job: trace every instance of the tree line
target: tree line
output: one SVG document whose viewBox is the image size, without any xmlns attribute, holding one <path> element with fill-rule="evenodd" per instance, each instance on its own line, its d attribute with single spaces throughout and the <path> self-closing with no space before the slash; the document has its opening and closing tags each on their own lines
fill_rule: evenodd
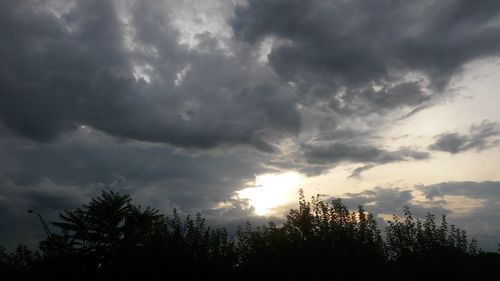
<svg viewBox="0 0 500 281">
<path fill-rule="evenodd" d="M 338 199 L 328 202 L 321 201 L 318 195 L 306 201 L 302 190 L 299 194 L 299 207 L 289 211 L 285 223 L 278 225 L 271 222 L 267 225 L 254 226 L 249 223 L 239 228 L 236 235 L 231 235 L 223 228 L 210 228 L 200 214 L 182 218 L 175 209 L 171 216 L 160 214 L 158 210 L 133 204 L 129 195 L 106 191 L 75 210 L 66 210 L 59 214 L 59 221 L 51 223 L 60 230 L 41 242 L 36 252 L 20 245 L 11 253 L 0 247 L 0 279 L 5 280 L 112 280 L 116 279 L 135 280 L 356 280 L 364 278 L 375 280 L 431 280 L 472 278 L 479 280 L 500 280 L 500 253 L 487 253 L 479 249 L 476 240 L 468 238 L 466 232 L 448 223 L 444 215 L 438 222 L 433 214 L 428 214 L 424 219 L 414 218 L 409 208 L 405 207 L 403 217 L 393 216 L 382 233 L 373 215 L 360 206 L 356 212 L 351 211 Z"/>
</svg>

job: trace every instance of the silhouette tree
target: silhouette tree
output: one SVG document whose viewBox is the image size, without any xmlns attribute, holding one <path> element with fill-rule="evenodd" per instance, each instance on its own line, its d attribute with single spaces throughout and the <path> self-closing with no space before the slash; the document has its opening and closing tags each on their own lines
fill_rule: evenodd
<svg viewBox="0 0 500 281">
<path fill-rule="evenodd" d="M 40 264 L 41 258 L 40 254 L 37 252 L 33 252 L 24 246 L 20 245 L 21 246 L 16 247 L 15 251 L 11 253 L 7 253 L 3 247 L 0 247 L 0 276 L 5 280 L 16 280 L 33 279 L 37 277 L 37 273 L 41 272 L 41 268 Z"/>
<path fill-rule="evenodd" d="M 51 273 L 57 272 L 76 273 L 83 279 L 136 278 L 155 278 L 160 273 L 168 269 L 171 277 L 197 279 L 206 276 L 230 277 L 236 258 L 233 250 L 234 245 L 224 229 L 211 229 L 206 226 L 205 219 L 198 213 L 193 220 L 189 215 L 183 222 L 175 209 L 172 219 L 158 213 L 158 211 L 149 207 L 145 208 L 132 204 L 130 196 L 112 192 L 104 192 L 99 196 L 93 199 L 86 205 L 71 211 L 66 210 L 58 216 L 62 221 L 51 223 L 59 228 L 61 234 L 55 234 L 49 239 L 42 242 L 41 246 Z"/>
<path fill-rule="evenodd" d="M 118 193 L 104 191 L 101 195 L 93 199 L 86 205 L 71 211 L 66 210 L 58 216 L 62 221 L 51 223 L 60 229 L 61 234 L 55 234 L 49 239 L 42 243 L 41 248 L 52 266 L 62 267 L 69 272 L 77 272 L 84 278 L 95 276 L 106 276 L 112 273 L 116 275 L 115 269 L 127 263 L 127 256 L 135 256 L 154 239 L 158 237 L 165 225 L 164 216 L 158 215 L 158 211 L 150 208 L 143 209 L 139 206 L 135 206 L 130 203 L 131 199 L 129 195 L 122 195 Z"/>
<path fill-rule="evenodd" d="M 397 216 L 394 216 L 392 221 L 388 221 L 388 225 L 386 228 L 386 245 L 388 253 L 388 258 L 393 268 L 393 273 L 401 276 L 416 265 L 419 265 L 420 269 L 413 275 L 413 279 L 417 280 L 424 278 L 430 274 L 436 277 L 447 278 L 462 278 L 472 273 L 477 274 L 470 266 L 479 253 L 477 242 L 474 238 L 469 243 L 465 231 L 455 227 L 454 225 L 449 226 L 447 222 L 446 216 L 442 215 L 440 227 L 436 224 L 435 215 L 428 213 L 424 220 L 414 218 L 409 208 L 410 207 L 404 206 L 404 218 L 402 222 Z"/>
<path fill-rule="evenodd" d="M 387 222 L 384 240 L 374 217 L 361 206 L 355 211 L 349 210 L 339 198 L 326 203 L 317 196 L 308 201 L 300 190 L 298 208 L 290 210 L 283 224 L 277 225 L 271 222 L 266 225 L 254 227 L 249 223 L 239 228 L 235 237 L 230 237 L 225 229 L 211 229 L 200 214 L 183 218 L 175 208 L 171 217 L 160 214 L 157 210 L 132 204 L 130 196 L 112 192 L 103 192 L 87 204 L 73 210 L 66 210 L 59 215 L 60 221 L 52 223 L 59 231 L 40 243 L 40 252 L 20 246 L 11 254 L 0 247 L 0 277 L 4 280 L 107 280 L 111 279 L 136 280 L 168 279 L 175 280 L 352 280 L 364 279 L 385 280 L 426 280 L 455 279 L 500 280 L 500 253 L 484 253 L 479 249 L 476 241 L 467 239 L 466 233 L 453 225 L 449 225 L 445 216 L 437 223 L 434 215 L 428 213 L 423 219 L 415 218 L 408 207 L 404 207 L 404 216 Z"/>
<path fill-rule="evenodd" d="M 251 276 L 249 280 L 268 278 L 283 280 L 324 280 L 350 278 L 361 278 L 369 271 L 371 275 L 378 266 L 382 266 L 385 260 L 383 242 L 374 217 L 360 207 L 357 213 L 349 211 L 341 200 L 334 200 L 330 203 L 325 203 L 317 196 L 312 198 L 310 202 L 306 200 L 301 189 L 299 193 L 299 208 L 290 210 L 286 221 L 281 228 L 271 223 L 267 226 L 253 228 L 249 223 L 245 229 L 239 229 L 237 249 L 242 258 L 242 262 L 245 276 Z M 354 260 L 363 264 L 366 271 L 353 272 L 341 270 L 312 270 L 329 268 L 333 265 L 339 268 L 348 268 Z"/>
</svg>

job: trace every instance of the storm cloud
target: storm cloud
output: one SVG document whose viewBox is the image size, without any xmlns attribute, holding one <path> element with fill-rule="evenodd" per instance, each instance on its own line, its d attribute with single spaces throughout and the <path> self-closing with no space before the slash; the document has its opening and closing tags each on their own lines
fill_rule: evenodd
<svg viewBox="0 0 500 281">
<path fill-rule="evenodd" d="M 429 149 L 447 152 L 454 154 L 470 150 L 474 150 L 481 151 L 492 147 L 499 144 L 498 136 L 500 136 L 500 126 L 496 123 L 485 120 L 480 124 L 471 126 L 468 134 L 451 133 L 447 133 L 436 136 L 436 142 L 429 146 Z"/>
<path fill-rule="evenodd" d="M 348 178 L 356 178 L 360 179 L 362 173 L 376 166 L 391 163 L 410 161 L 418 161 L 430 159 L 430 154 L 424 151 L 421 151 L 406 147 L 402 147 L 397 150 L 386 150 L 373 145 L 368 144 L 353 140 L 345 141 L 310 143 L 302 144 L 303 156 L 306 162 L 316 167 L 316 173 L 320 173 L 330 168 L 343 163 L 361 163 L 362 165 L 354 170 Z M 307 171 L 311 167 L 307 167 L 303 170 Z"/>
<path fill-rule="evenodd" d="M 373 146 L 360 144 L 361 145 L 356 145 L 344 143 L 330 143 L 332 144 L 308 145 L 304 145 L 305 157 L 311 163 L 334 163 L 343 161 L 376 163 L 383 164 L 393 162 L 412 160 L 421 160 L 429 158 L 429 154 L 425 152 L 421 152 L 406 148 L 394 151 L 389 151 L 377 148 Z"/>
<path fill-rule="evenodd" d="M 464 228 L 473 236 L 480 241 L 485 248 L 493 251 L 498 249 L 498 241 L 500 237 L 500 228 L 498 222 L 500 219 L 500 182 L 496 181 L 492 181 L 476 182 L 469 181 L 465 182 L 446 182 L 425 186 L 419 186 L 418 189 L 424 193 L 427 199 L 438 204 L 449 203 L 453 206 L 453 201 L 458 201 L 467 211 L 453 215 L 455 222 Z"/>
<path fill-rule="evenodd" d="M 2 1 L 1 32 L 12 36 L 2 36 L 0 55 L 3 61 L 0 73 L 0 112 L 3 121 L 9 128 L 23 136 L 40 141 L 50 141 L 61 133 L 81 125 L 87 125 L 116 136 L 146 141 L 170 143 L 179 146 L 205 149 L 225 144 L 247 144 L 266 151 L 273 151 L 266 139 L 278 133 L 293 133 L 299 131 L 300 121 L 290 90 L 258 72 L 251 64 L 228 56 L 208 43 L 210 36 L 206 35 L 200 44 L 202 50 L 192 50 L 179 42 L 178 32 L 170 25 L 167 14 L 162 11 L 162 6 L 137 2 L 129 3 L 126 16 L 120 16 L 115 1 L 78 1 L 66 14 L 58 15 L 44 5 L 26 1 Z"/>
<path fill-rule="evenodd" d="M 498 55 L 500 39 L 500 26 L 490 23 L 499 15 L 500 3 L 494 0 L 481 2 L 461 1 L 327 1 L 272 0 L 268 1 L 251 0 L 236 9 L 232 24 L 235 35 L 238 39 L 257 45 L 267 39 L 275 41 L 268 55 L 269 64 L 284 80 L 296 83 L 301 89 L 303 94 L 314 100 L 327 100 L 333 111 L 359 114 L 375 112 L 382 112 L 401 107 L 414 107 L 425 106 L 433 100 L 442 96 L 450 79 L 465 63 L 488 56 Z"/>
<path fill-rule="evenodd" d="M 416 190 L 393 187 L 379 187 L 356 193 L 347 193 L 340 196 L 345 204 L 353 209 L 361 205 L 365 207 L 368 211 L 378 215 L 385 216 L 384 220 L 389 219 L 394 214 L 403 216 L 403 206 L 409 206 L 413 215 L 418 218 L 425 218 L 426 214 L 430 213 L 437 216 L 446 215 L 450 223 L 466 230 L 469 235 L 477 239 L 483 249 L 490 251 L 497 251 L 500 229 L 497 223 L 500 219 L 500 182 L 489 181 L 479 182 L 469 181 L 465 182 L 443 182 L 431 185 L 418 185 Z M 425 196 L 426 200 L 422 200 L 421 195 Z M 460 209 L 455 206 L 461 204 Z M 379 223 L 383 223 L 382 218 Z"/>
</svg>

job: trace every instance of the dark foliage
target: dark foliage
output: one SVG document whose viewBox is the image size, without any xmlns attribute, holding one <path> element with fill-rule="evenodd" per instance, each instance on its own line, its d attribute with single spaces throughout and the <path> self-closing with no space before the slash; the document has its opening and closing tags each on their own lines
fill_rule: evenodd
<svg viewBox="0 0 500 281">
<path fill-rule="evenodd" d="M 386 228 L 384 240 L 373 216 L 360 207 L 356 212 L 352 212 L 338 199 L 326 204 L 315 196 L 308 202 L 300 192 L 299 208 L 290 210 L 285 223 L 279 226 L 272 223 L 256 228 L 249 223 L 238 231 L 236 237 L 229 237 L 226 229 L 211 229 L 200 214 L 182 219 L 176 211 L 169 217 L 159 214 L 157 210 L 132 204 L 129 196 L 111 192 L 103 192 L 100 196 L 91 200 L 88 204 L 71 211 L 67 210 L 60 214 L 60 221 L 52 223 L 61 230 L 40 243 L 39 251 L 33 252 L 21 245 L 11 254 L 0 248 L 0 273 L 4 280 L 38 279 L 49 280 L 151 280 L 156 279 L 179 280 L 358 280 L 362 279 L 383 280 L 427 280 L 450 279 L 500 280 L 500 254 L 480 252 L 475 239 L 468 240 L 465 232 L 448 223 L 443 215 L 439 225 L 431 213 L 423 220 L 414 218 L 406 206 L 404 218 L 393 217 Z"/>
<path fill-rule="evenodd" d="M 291 210 L 284 225 L 279 228 L 271 223 L 267 226 L 253 229 L 249 224 L 244 230 L 239 230 L 237 249 L 241 262 L 240 278 L 246 280 L 261 280 L 269 278 L 288 280 L 327 280 L 348 279 L 364 277 L 366 273 L 372 274 L 384 265 L 384 245 L 374 218 L 360 207 L 357 213 L 351 213 L 338 199 L 329 204 L 322 202 L 318 197 L 312 198 L 312 202 L 307 202 L 301 192 L 298 210 Z M 365 271 L 351 271 L 345 269 L 362 260 Z"/>
</svg>

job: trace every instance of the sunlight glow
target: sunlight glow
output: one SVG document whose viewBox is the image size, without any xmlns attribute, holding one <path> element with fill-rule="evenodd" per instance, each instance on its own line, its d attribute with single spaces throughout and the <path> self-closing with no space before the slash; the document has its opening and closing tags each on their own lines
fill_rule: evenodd
<svg viewBox="0 0 500 281">
<path fill-rule="evenodd" d="M 256 176 L 256 180 L 252 187 L 248 187 L 238 192 L 238 197 L 241 199 L 247 199 L 252 207 L 253 206 L 256 214 L 262 216 L 271 214 L 272 209 L 288 203 L 291 199 L 296 197 L 296 189 L 298 186 L 300 175 L 295 172 L 286 172 L 288 173 L 274 174 L 265 174 Z"/>
</svg>

